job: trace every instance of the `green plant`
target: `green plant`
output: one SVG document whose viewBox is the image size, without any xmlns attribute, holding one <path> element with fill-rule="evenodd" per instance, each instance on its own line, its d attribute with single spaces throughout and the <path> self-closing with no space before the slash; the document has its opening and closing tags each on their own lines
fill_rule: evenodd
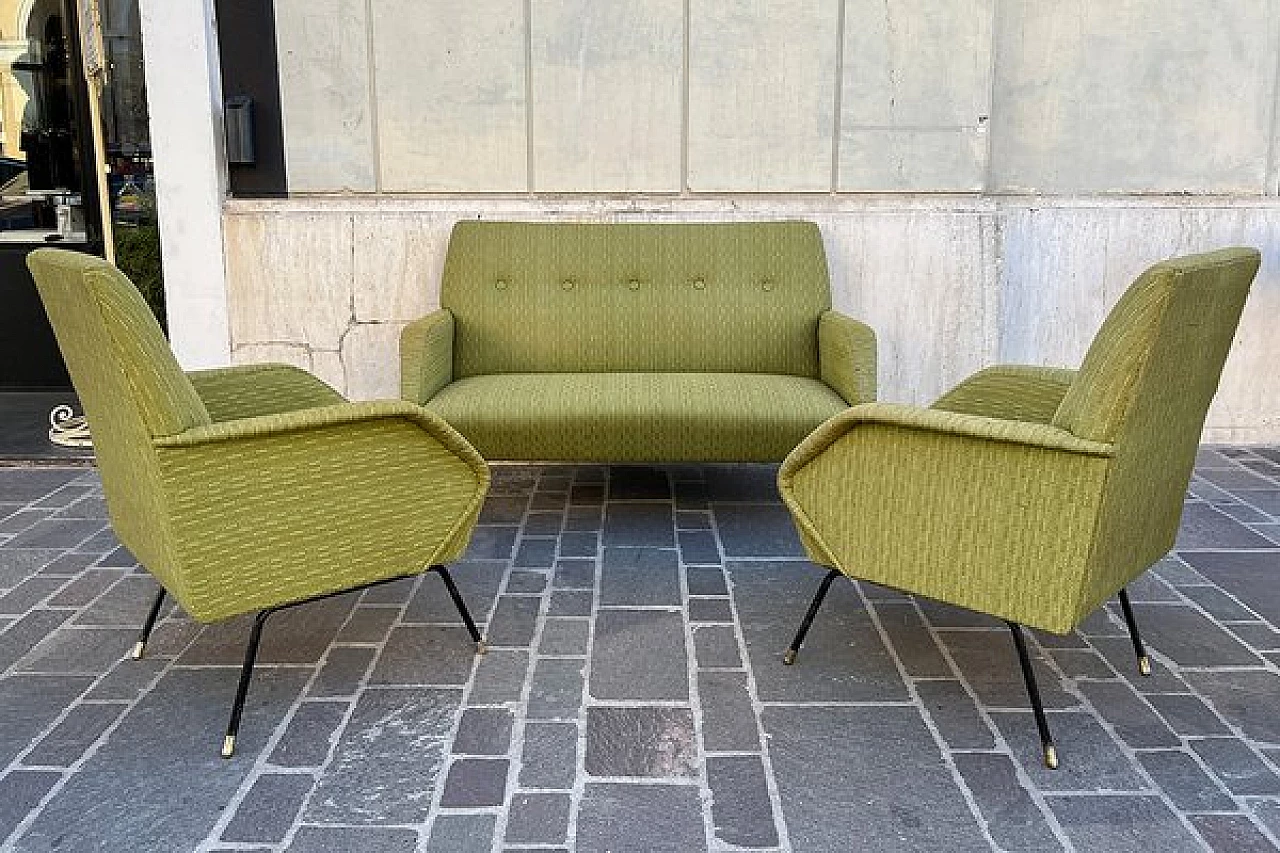
<svg viewBox="0 0 1280 853">
<path fill-rule="evenodd" d="M 116 266 L 130 278 L 141 293 L 162 327 L 167 328 L 159 233 L 157 225 L 116 225 L 115 234 Z"/>
</svg>

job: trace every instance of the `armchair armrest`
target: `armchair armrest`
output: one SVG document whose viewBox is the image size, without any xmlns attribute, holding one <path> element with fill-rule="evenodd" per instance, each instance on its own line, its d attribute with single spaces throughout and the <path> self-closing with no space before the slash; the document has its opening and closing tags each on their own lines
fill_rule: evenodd
<svg viewBox="0 0 1280 853">
<path fill-rule="evenodd" d="M 1046 424 L 994 418 L 978 415 L 886 403 L 871 403 L 853 407 L 829 419 L 808 436 L 788 455 L 779 472 L 779 483 L 785 477 L 789 478 L 842 437 L 864 424 L 877 424 L 896 428 L 902 433 L 914 431 L 986 440 L 1094 456 L 1111 457 L 1114 451 L 1112 445 L 1079 438 L 1066 430 Z"/>
<path fill-rule="evenodd" d="M 828 420 L 788 455 L 778 474 L 779 488 L 811 559 L 858 577 L 1054 631 L 1068 631 L 1075 620 L 1106 476 L 1112 465 L 1113 446 L 1085 440 L 1053 426 L 898 405 L 868 404 L 852 408 Z M 1017 584 L 1006 582 L 1008 574 L 1035 566 Z M 1036 591 L 1032 598 L 1019 597 L 1027 588 Z"/>
<path fill-rule="evenodd" d="M 264 363 L 205 370 L 190 371 L 186 374 L 214 422 L 267 415 L 346 402 L 343 397 L 325 383 L 304 370 L 285 364 Z"/>
<path fill-rule="evenodd" d="M 206 621 L 418 571 L 457 558 L 466 546 L 490 482 L 487 466 L 470 445 L 441 419 L 410 403 L 393 401 L 344 404 L 209 424 L 153 441 L 175 544 L 179 599 L 195 618 Z"/>
<path fill-rule="evenodd" d="M 1045 424 L 1050 422 L 1076 375 L 1076 370 L 1025 365 L 997 365 L 977 372 L 954 387 L 932 404 L 933 409 Z"/>
<path fill-rule="evenodd" d="M 425 403 L 453 379 L 453 361 L 454 317 L 448 309 L 442 308 L 412 322 L 403 329 L 400 340 L 401 374 L 401 399 L 421 404 Z"/>
<path fill-rule="evenodd" d="M 870 326 L 833 310 L 827 310 L 820 315 L 818 329 L 820 379 L 837 392 L 852 406 L 876 400 L 877 365 L 876 336 Z"/>
</svg>

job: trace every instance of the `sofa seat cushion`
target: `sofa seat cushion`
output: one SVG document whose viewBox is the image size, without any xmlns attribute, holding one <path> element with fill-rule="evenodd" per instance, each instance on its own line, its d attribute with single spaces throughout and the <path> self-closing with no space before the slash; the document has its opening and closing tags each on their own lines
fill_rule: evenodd
<svg viewBox="0 0 1280 853">
<path fill-rule="evenodd" d="M 445 387 L 425 405 L 461 432 L 486 459 L 601 461 L 779 461 L 813 429 L 848 405 L 837 393 L 816 379 L 784 375 L 731 373 L 528 373 L 487 375 L 464 378 Z"/>
</svg>

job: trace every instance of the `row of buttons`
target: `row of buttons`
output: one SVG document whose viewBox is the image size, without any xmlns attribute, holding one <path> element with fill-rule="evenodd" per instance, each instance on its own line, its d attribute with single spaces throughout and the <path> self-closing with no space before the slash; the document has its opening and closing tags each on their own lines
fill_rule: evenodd
<svg viewBox="0 0 1280 853">
<path fill-rule="evenodd" d="M 576 286 L 576 282 L 571 279 L 564 279 L 561 283 L 561 289 L 567 291 L 573 290 Z M 770 279 L 763 279 L 760 284 L 762 290 L 768 292 L 774 290 L 774 281 Z M 692 287 L 697 290 L 702 290 L 706 288 L 706 281 L 700 277 L 691 281 Z M 642 283 L 639 279 L 630 279 L 627 283 L 629 290 L 636 291 L 641 288 Z M 509 282 L 504 279 L 498 279 L 495 283 L 495 289 L 502 291 L 508 290 Z"/>
</svg>

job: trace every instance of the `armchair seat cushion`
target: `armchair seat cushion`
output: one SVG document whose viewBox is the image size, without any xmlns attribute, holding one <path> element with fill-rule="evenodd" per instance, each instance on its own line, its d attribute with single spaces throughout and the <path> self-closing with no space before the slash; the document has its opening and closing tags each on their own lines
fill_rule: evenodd
<svg viewBox="0 0 1280 853">
<path fill-rule="evenodd" d="M 688 461 L 774 461 L 782 457 L 821 422 L 849 407 L 845 400 L 820 380 L 787 375 L 736 373 L 522 373 L 473 376 L 449 384 L 425 405 L 459 431 L 484 457 L 533 460 Z"/>
</svg>

